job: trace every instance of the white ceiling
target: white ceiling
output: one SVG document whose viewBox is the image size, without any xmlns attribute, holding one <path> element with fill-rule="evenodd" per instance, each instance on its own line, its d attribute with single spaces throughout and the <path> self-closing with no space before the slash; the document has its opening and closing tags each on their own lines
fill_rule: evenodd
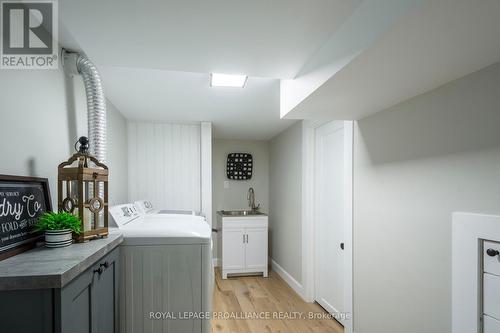
<svg viewBox="0 0 500 333">
<path fill-rule="evenodd" d="M 269 139 L 290 125 L 292 121 L 280 120 L 280 78 L 295 83 L 300 88 L 308 85 L 308 68 L 320 58 L 325 67 L 336 69 L 287 113 L 286 118 L 301 119 L 321 118 L 334 119 L 358 119 L 393 105 L 500 60 L 500 0 L 397 0 L 273 0 L 240 1 L 236 0 L 147 0 L 143 1 L 121 0 L 60 0 L 61 45 L 86 52 L 102 72 L 107 96 L 127 118 L 151 121 L 213 121 L 216 137 L 238 139 Z M 245 88 L 209 88 L 210 72 L 250 75 Z M 356 46 L 356 38 L 370 40 L 350 58 L 343 52 Z M 281 100 L 299 95 L 287 94 L 284 84 L 281 88 Z M 392 17 L 387 23 L 376 22 L 385 16 Z M 368 28 L 366 24 L 370 19 L 378 31 Z M 315 68 L 313 74 L 320 76 L 322 68 Z M 335 58 L 327 52 L 338 50 Z"/>
<path fill-rule="evenodd" d="M 360 0 L 255 0 L 251 1 L 219 0 L 147 0 L 143 1 L 105 0 L 60 0 L 61 46 L 84 51 L 102 72 L 108 99 L 128 118 L 155 121 L 182 121 L 205 120 L 213 121 L 217 137 L 241 139 L 268 139 L 290 125 L 291 121 L 279 120 L 279 81 L 268 79 L 293 78 L 308 59 L 354 10 Z M 218 88 L 209 89 L 209 76 L 211 72 L 250 75 L 247 85 L 243 90 Z"/>
<path fill-rule="evenodd" d="M 215 136 L 219 138 L 233 138 L 253 140 L 267 140 L 290 125 L 294 121 L 288 120 L 280 120 L 279 113 L 279 80 L 252 77 L 247 80 L 245 88 L 209 88 L 209 74 L 178 72 L 169 72 L 158 70 L 101 66 L 100 71 L 104 78 L 105 92 L 107 96 L 119 110 L 129 119 L 142 120 L 152 120 L 180 122 L 209 121 L 213 122 Z"/>
<path fill-rule="evenodd" d="M 253 76 L 275 78 L 293 78 L 307 60 L 353 11 L 359 0 L 255 0 L 249 1 L 233 0 L 76 0 L 65 0 L 60 2 L 60 19 L 79 44 L 98 64 L 125 67 L 135 67 L 204 73 L 219 72 L 232 74 L 243 73 Z"/>
<path fill-rule="evenodd" d="M 286 118 L 303 119 L 359 119 L 436 88 L 446 83 L 481 69 L 500 60 L 500 1 L 496 0 L 426 0 L 410 13 L 402 17 L 371 45 L 329 79 L 293 109 L 286 114 Z"/>
</svg>

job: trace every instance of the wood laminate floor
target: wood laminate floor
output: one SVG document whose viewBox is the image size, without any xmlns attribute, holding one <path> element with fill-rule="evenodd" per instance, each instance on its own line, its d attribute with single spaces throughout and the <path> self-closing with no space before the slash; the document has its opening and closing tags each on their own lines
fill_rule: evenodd
<svg viewBox="0 0 500 333">
<path fill-rule="evenodd" d="M 212 320 L 212 333 L 222 332 L 227 333 L 273 333 L 277 332 L 286 333 L 344 333 L 342 326 L 332 319 L 324 319 L 315 316 L 324 316 L 328 314 L 316 303 L 306 303 L 274 272 L 270 270 L 268 279 L 260 276 L 240 277 L 234 277 L 226 280 L 222 280 L 219 269 L 215 269 L 216 282 L 214 294 L 214 312 L 219 315 Z M 309 319 L 309 315 L 314 315 L 316 319 Z"/>
</svg>

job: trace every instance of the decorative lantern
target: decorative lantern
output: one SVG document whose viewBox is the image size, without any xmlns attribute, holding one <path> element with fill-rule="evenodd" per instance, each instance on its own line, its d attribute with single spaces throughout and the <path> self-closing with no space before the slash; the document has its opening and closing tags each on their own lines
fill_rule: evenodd
<svg viewBox="0 0 500 333">
<path fill-rule="evenodd" d="M 75 145 L 80 144 L 78 151 L 65 162 L 61 163 L 58 168 L 58 207 L 59 211 L 65 211 L 70 213 L 79 217 L 82 222 L 82 233 L 78 235 L 72 235 L 76 242 L 84 242 L 93 239 L 104 237 L 108 235 L 108 167 L 100 162 L 88 153 L 88 139 L 82 136 Z"/>
</svg>

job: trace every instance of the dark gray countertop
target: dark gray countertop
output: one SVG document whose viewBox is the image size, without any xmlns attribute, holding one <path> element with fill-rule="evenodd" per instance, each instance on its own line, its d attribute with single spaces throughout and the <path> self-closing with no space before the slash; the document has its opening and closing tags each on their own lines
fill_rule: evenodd
<svg viewBox="0 0 500 333">
<path fill-rule="evenodd" d="M 117 247 L 123 240 L 122 234 L 116 232 L 110 232 L 109 237 L 98 240 L 93 240 L 86 243 L 77 243 L 67 247 L 52 249 L 41 247 L 22 253 L 10 258 L 0 261 L 0 290 L 36 289 L 55 288 L 61 288 L 94 264 L 94 263 Z"/>
</svg>

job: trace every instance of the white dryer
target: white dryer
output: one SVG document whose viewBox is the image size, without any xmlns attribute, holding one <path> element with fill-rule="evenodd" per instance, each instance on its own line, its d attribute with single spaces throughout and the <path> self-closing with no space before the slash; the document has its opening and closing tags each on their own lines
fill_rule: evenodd
<svg viewBox="0 0 500 333">
<path fill-rule="evenodd" d="M 120 332 L 125 333 L 147 332 L 198 333 L 210 333 L 210 321 L 213 286 L 214 280 L 213 276 L 211 242 L 211 231 L 207 222 L 201 223 L 198 216 L 180 217 L 175 214 L 155 215 L 142 215 L 134 204 L 126 204 L 109 208 L 112 221 L 125 238 L 121 246 L 120 309 Z"/>
</svg>

